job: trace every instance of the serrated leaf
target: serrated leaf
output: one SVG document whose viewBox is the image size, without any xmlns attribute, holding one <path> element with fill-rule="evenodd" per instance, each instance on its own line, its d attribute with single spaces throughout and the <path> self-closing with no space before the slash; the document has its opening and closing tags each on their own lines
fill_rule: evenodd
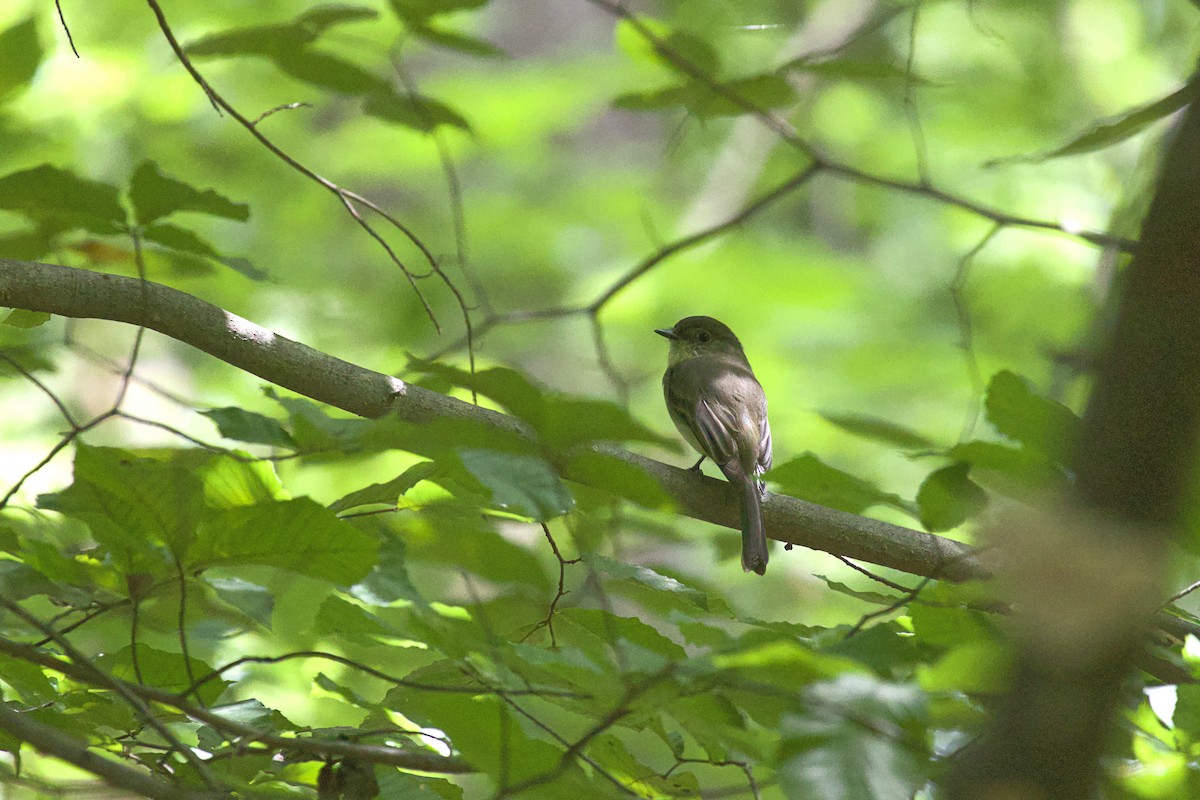
<svg viewBox="0 0 1200 800">
<path fill-rule="evenodd" d="M 291 436 L 276 419 L 235 407 L 227 407 L 200 411 L 202 415 L 207 417 L 215 423 L 222 437 L 238 441 L 282 447 L 290 447 L 294 446 Z"/>
<path fill-rule="evenodd" d="M 935 532 L 953 529 L 972 517 L 978 515 L 987 505 L 987 493 L 969 478 L 970 464 L 959 462 L 938 470 L 928 476 L 922 484 L 918 492 L 917 501 L 922 524 L 928 531 Z"/>
<path fill-rule="evenodd" d="M 540 521 L 552 519 L 566 513 L 573 507 L 574 501 L 551 466 L 541 458 L 492 450 L 463 448 L 457 451 L 463 465 L 473 477 L 489 490 L 492 500 L 499 508 Z"/>
<path fill-rule="evenodd" d="M 834 680 L 807 687 L 800 702 L 804 711 L 786 716 L 782 732 L 780 778 L 787 795 L 818 800 L 909 800 L 927 779 L 928 751 L 924 730 L 927 712 L 923 693 L 910 686 L 884 683 L 864 675 L 843 675 Z"/>
<path fill-rule="evenodd" d="M 219 565 L 257 564 L 280 568 L 341 584 L 351 584 L 366 575 L 374 564 L 378 551 L 377 540 L 338 518 L 332 512 L 307 497 L 294 500 L 259 504 L 221 511 L 210 515 L 188 554 L 187 564 L 196 570 Z"/>
<path fill-rule="evenodd" d="M 1059 464 L 1067 464 L 1070 457 L 1072 444 L 1078 432 L 1079 418 L 1063 404 L 1037 395 L 1027 380 L 1009 371 L 1002 371 L 993 376 L 987 388 L 985 403 L 987 418 L 1001 434 L 1045 455 Z"/>
<path fill-rule="evenodd" d="M 903 501 L 897 495 L 884 492 L 869 482 L 826 464 L 810 452 L 775 468 L 765 475 L 766 479 L 778 483 L 785 493 L 810 502 L 855 514 L 860 514 L 869 507 L 876 505 L 887 505 L 904 508 Z"/>
<path fill-rule="evenodd" d="M 31 16 L 24 20 L 0 32 L 0 101 L 29 83 L 36 73 L 42 61 L 44 53 L 37 34 L 37 17 Z"/>
<path fill-rule="evenodd" d="M 71 172 L 45 165 L 0 176 L 0 208 L 20 212 L 37 221 L 52 219 L 64 230 L 81 227 L 96 233 L 111 234 L 119 232 L 126 223 L 125 213 L 120 204 L 116 187 L 102 182 L 81 178 Z"/>
<path fill-rule="evenodd" d="M 203 507 L 203 484 L 190 468 L 174 461 L 143 457 L 129 451 L 78 444 L 76 448 L 73 483 L 61 492 L 38 496 L 39 506 L 54 510 L 87 523 L 97 541 L 126 560 L 130 572 L 155 569 L 163 563 L 154 550 L 155 544 L 166 544 L 176 556 L 181 555 L 193 540 Z"/>
<path fill-rule="evenodd" d="M 445 124 L 470 133 L 470 126 L 466 119 L 456 111 L 442 102 L 421 95 L 400 95 L 393 92 L 378 92 L 369 95 L 364 106 L 365 113 L 376 118 L 425 133 L 430 132 Z"/>
<path fill-rule="evenodd" d="M 902 449 L 909 450 L 931 449 L 935 446 L 934 442 L 926 437 L 905 427 L 890 421 L 866 415 L 821 412 L 822 418 L 845 431 L 854 435 L 894 445 Z"/>
<path fill-rule="evenodd" d="M 178 211 L 192 211 L 240 221 L 249 220 L 249 207 L 245 204 L 236 203 L 210 189 L 199 190 L 180 180 L 163 174 L 156 163 L 148 160 L 143 162 L 135 171 L 131 179 L 129 195 L 135 210 L 137 221 L 144 225 Z"/>
</svg>

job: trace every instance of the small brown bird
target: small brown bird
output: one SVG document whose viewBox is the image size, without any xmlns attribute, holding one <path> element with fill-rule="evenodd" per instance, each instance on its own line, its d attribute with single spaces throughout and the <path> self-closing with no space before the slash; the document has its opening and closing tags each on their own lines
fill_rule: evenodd
<svg viewBox="0 0 1200 800">
<path fill-rule="evenodd" d="M 755 377 L 739 340 L 727 326 L 712 317 L 692 316 L 681 320 L 672 328 L 654 331 L 670 340 L 668 366 L 663 378 L 664 395 L 671 419 L 685 439 L 702 456 L 691 469 L 698 469 L 706 456 L 714 462 L 729 481 L 741 490 L 742 568 L 763 575 L 769 558 L 761 510 L 765 486 L 758 478 L 771 466 L 772 446 L 765 393 Z"/>
</svg>

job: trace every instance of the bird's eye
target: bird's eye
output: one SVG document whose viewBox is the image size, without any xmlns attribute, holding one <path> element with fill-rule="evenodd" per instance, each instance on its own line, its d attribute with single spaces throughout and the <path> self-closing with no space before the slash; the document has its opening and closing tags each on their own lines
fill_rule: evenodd
<svg viewBox="0 0 1200 800">
<path fill-rule="evenodd" d="M 708 342 L 711 338 L 710 334 L 705 331 L 699 331 L 697 334 L 697 340 L 702 343 Z"/>
</svg>

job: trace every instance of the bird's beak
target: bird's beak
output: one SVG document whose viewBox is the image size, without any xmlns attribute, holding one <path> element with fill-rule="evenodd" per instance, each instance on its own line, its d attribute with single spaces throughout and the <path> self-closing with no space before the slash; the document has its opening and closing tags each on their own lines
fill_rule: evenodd
<svg viewBox="0 0 1200 800">
<path fill-rule="evenodd" d="M 678 339 L 678 336 L 673 329 L 656 329 L 654 332 L 668 339 L 673 340 Z"/>
</svg>

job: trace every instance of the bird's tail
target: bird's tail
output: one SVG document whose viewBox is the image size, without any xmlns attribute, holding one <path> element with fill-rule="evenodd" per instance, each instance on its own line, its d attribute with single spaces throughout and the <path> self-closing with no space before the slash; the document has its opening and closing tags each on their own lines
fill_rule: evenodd
<svg viewBox="0 0 1200 800">
<path fill-rule="evenodd" d="M 769 557 L 762 515 L 759 482 L 752 477 L 745 477 L 740 482 L 742 490 L 741 507 L 742 542 L 742 555 L 741 562 L 744 571 L 764 575 Z"/>
</svg>

